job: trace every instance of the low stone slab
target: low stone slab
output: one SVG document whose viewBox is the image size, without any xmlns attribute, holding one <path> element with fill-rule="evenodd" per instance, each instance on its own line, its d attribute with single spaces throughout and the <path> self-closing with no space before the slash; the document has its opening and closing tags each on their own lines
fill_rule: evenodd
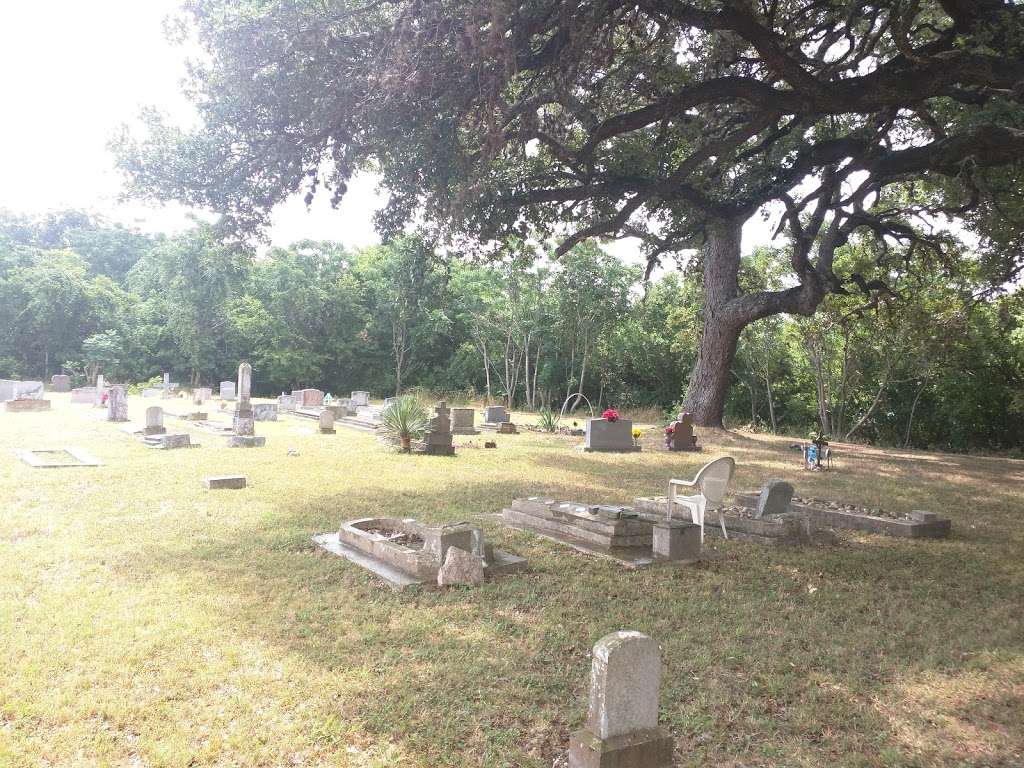
<svg viewBox="0 0 1024 768">
<path fill-rule="evenodd" d="M 266 439 L 264 436 L 240 435 L 233 435 L 229 438 L 228 447 L 238 447 L 247 448 L 264 447 Z"/>
<path fill-rule="evenodd" d="M 204 478 L 202 482 L 205 488 L 212 490 L 217 489 L 242 489 L 246 488 L 247 482 L 246 476 L 236 475 L 234 476 L 219 476 Z"/>
<path fill-rule="evenodd" d="M 101 462 L 83 449 L 71 447 L 61 448 L 25 449 L 15 450 L 15 455 L 28 464 L 34 467 L 41 468 L 90 467 L 103 466 Z"/>
<path fill-rule="evenodd" d="M 749 516 L 745 516 L 723 513 L 718 510 L 708 510 L 705 515 L 705 535 L 721 537 L 720 515 L 724 518 L 727 531 L 730 538 L 770 545 L 813 543 L 819 534 L 803 515 L 792 513 L 760 519 L 754 518 L 754 506 L 751 505 Z M 635 508 L 655 519 L 665 517 L 668 509 L 667 497 L 639 497 L 633 500 Z M 685 520 L 685 516 L 688 512 L 686 507 L 676 506 L 678 520 Z M 758 497 L 754 496 L 753 500 L 755 504 Z M 821 537 L 823 543 L 827 537 Z"/>
<path fill-rule="evenodd" d="M 38 412 L 51 410 L 51 401 L 40 399 L 16 399 L 14 400 L 9 400 L 5 402 L 5 410 L 8 412 Z"/>
<path fill-rule="evenodd" d="M 143 439 L 146 446 L 152 448 L 162 450 L 169 450 L 187 448 L 193 447 L 189 434 L 164 434 L 155 434 L 145 435 Z"/>
<path fill-rule="evenodd" d="M 790 505 L 793 511 L 803 513 L 816 525 L 840 529 L 852 530 L 908 538 L 948 538 L 951 532 L 951 521 L 940 517 L 935 513 L 911 513 L 911 518 L 916 515 L 918 519 L 894 519 L 795 503 Z"/>
</svg>

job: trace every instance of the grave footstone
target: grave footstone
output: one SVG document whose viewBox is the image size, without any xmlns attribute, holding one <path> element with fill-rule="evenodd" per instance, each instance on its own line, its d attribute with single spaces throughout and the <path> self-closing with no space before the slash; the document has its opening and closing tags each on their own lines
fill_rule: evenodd
<svg viewBox="0 0 1024 768">
<path fill-rule="evenodd" d="M 126 395 L 124 387 L 120 385 L 115 385 L 110 388 L 108 400 L 108 411 L 107 420 L 113 422 L 126 422 L 128 419 L 128 408 Z"/>
<path fill-rule="evenodd" d="M 144 435 L 157 435 L 166 433 L 166 428 L 164 427 L 163 420 L 164 413 L 162 408 L 158 406 L 151 406 L 146 409 L 145 416 L 146 420 L 144 430 Z"/>
<path fill-rule="evenodd" d="M 658 714 L 661 661 L 658 646 L 651 638 L 635 631 L 621 631 L 605 636 L 593 648 L 589 709 L 586 727 L 572 734 L 570 741 L 569 768 L 668 768 L 672 763 L 673 741 L 668 732 L 658 726 Z"/>
<path fill-rule="evenodd" d="M 51 377 L 51 390 L 60 393 L 66 393 L 71 391 L 71 376 L 60 374 L 56 374 Z"/>
<path fill-rule="evenodd" d="M 202 482 L 207 489 L 242 489 L 246 488 L 247 482 L 246 476 L 219 476 L 204 478 Z"/>
<path fill-rule="evenodd" d="M 781 479 L 776 478 L 768 481 L 763 487 L 759 496 L 754 517 L 758 519 L 768 516 L 786 514 L 790 509 L 790 505 L 795 491 L 791 484 Z"/>
<path fill-rule="evenodd" d="M 437 582 L 439 586 L 464 585 L 476 586 L 483 583 L 485 579 L 484 565 L 481 556 L 457 547 L 452 546 L 448 548 L 442 565 L 438 571 Z"/>
</svg>

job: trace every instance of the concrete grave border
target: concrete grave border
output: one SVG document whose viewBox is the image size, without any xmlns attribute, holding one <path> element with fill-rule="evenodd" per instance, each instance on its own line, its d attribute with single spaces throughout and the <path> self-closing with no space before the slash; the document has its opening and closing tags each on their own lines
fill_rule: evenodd
<svg viewBox="0 0 1024 768">
<path fill-rule="evenodd" d="M 20 449 L 14 451 L 15 455 L 28 465 L 39 468 L 91 467 L 103 466 L 103 463 L 83 449 L 72 447 L 50 447 L 52 448 Z M 39 454 L 46 453 L 63 453 L 73 457 L 75 463 L 45 461 Z"/>
</svg>

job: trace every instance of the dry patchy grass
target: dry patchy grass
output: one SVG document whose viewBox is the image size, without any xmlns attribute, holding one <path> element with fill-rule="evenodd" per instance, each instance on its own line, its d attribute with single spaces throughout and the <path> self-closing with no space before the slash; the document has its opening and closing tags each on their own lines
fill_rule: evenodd
<svg viewBox="0 0 1024 768">
<path fill-rule="evenodd" d="M 315 435 L 312 424 L 291 419 L 257 426 L 268 442 L 262 450 L 226 449 L 222 438 L 195 431 L 201 450 L 152 452 L 87 408 L 56 394 L 54 413 L 0 415 L 0 648 L 6 672 L 0 680 L 0 765 L 217 766 L 550 766 L 583 718 L 590 646 L 606 632 L 631 627 L 659 639 L 665 656 L 662 719 L 677 739 L 680 766 L 1014 766 L 1024 762 L 1023 499 L 1024 462 L 836 446 L 838 469 L 830 473 L 802 473 L 789 439 L 738 433 L 705 435 L 702 455 L 666 454 L 653 424 L 640 455 L 581 454 L 571 450 L 577 440 L 533 433 L 498 438 L 499 451 L 463 448 L 455 459 L 395 455 L 366 435 L 339 428 L 337 436 Z M 740 542 L 716 543 L 722 557 L 695 569 L 625 572 L 476 515 L 499 511 L 513 496 L 538 493 L 593 502 L 621 502 L 660 491 L 669 476 L 691 476 L 702 462 L 725 451 L 739 459 L 737 488 L 753 488 L 771 475 L 792 479 L 801 493 L 902 510 L 930 508 L 954 519 L 952 540 L 910 541 L 849 534 L 834 548 L 770 549 Z M 354 516 L 394 514 L 436 521 L 475 519 L 499 545 L 530 557 L 531 570 L 472 590 L 391 592 L 357 568 L 313 549 L 309 537 Z M 13 448 L 83 446 L 106 463 L 101 468 L 33 469 L 12 457 Z M 244 491 L 205 491 L 202 476 L 245 473 L 251 485 Z M 132 398 L 133 417 L 141 419 L 144 402 Z"/>
</svg>

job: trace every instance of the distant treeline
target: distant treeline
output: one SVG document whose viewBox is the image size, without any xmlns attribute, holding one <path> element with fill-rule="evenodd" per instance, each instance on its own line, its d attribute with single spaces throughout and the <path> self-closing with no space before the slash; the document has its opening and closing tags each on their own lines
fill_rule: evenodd
<svg viewBox="0 0 1024 768">
<path fill-rule="evenodd" d="M 45 378 L 64 369 L 82 383 L 101 372 L 110 380 L 143 381 L 167 371 L 184 385 L 208 385 L 233 377 L 240 359 L 253 363 L 255 392 L 266 396 L 306 385 L 337 393 L 363 388 L 382 396 L 413 387 L 469 393 L 518 407 L 559 410 L 567 398 L 581 391 L 595 407 L 656 407 L 670 414 L 682 398 L 695 356 L 703 309 L 700 282 L 687 272 L 671 272 L 644 285 L 642 269 L 625 265 L 593 245 L 581 245 L 557 262 L 518 243 L 509 245 L 503 261 L 479 265 L 447 257 L 416 236 L 353 252 L 336 243 L 304 241 L 259 255 L 248 247 L 218 239 L 213 229 L 202 225 L 180 235 L 149 237 L 72 211 L 30 220 L 0 213 L 0 378 Z M 726 422 L 791 433 L 823 432 L 833 437 L 942 449 L 1020 450 L 1024 445 L 1024 297 L 1018 292 L 980 301 L 969 278 L 935 275 L 897 286 L 890 301 L 867 303 L 859 296 L 832 296 L 814 318 L 777 317 L 753 325 L 743 336 L 733 375 Z M 753 286 L 782 280 L 784 254 L 764 249 L 746 259 L 745 276 Z M 850 244 L 841 258 L 852 264 L 867 256 Z"/>
</svg>

